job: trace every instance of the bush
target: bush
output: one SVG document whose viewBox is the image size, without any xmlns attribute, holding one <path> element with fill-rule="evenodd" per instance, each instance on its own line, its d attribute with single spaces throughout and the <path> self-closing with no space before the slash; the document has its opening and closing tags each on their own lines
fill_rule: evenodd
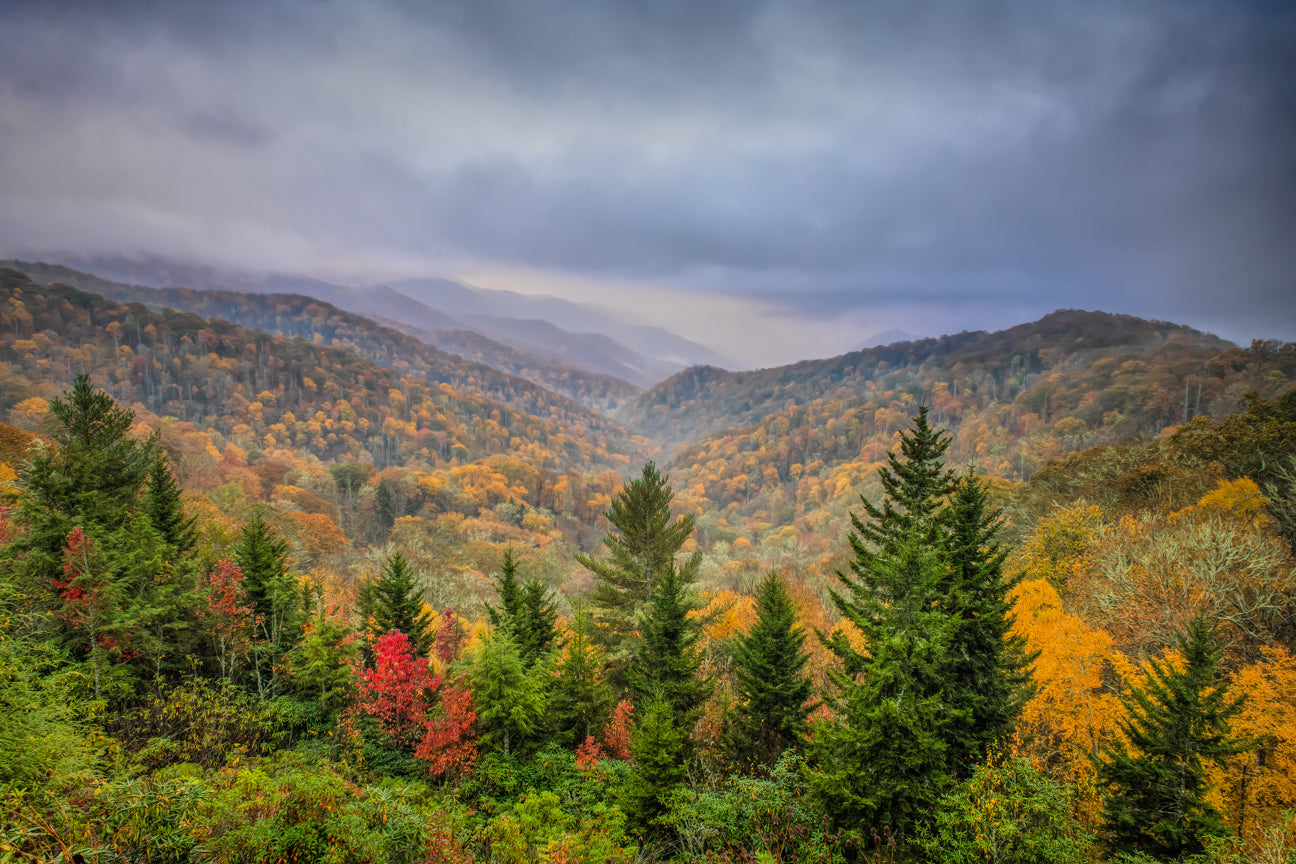
<svg viewBox="0 0 1296 864">
<path fill-rule="evenodd" d="M 1092 848 L 1093 839 L 1073 817 L 1069 789 L 1038 772 L 1025 758 L 992 753 L 970 778 L 956 786 L 939 801 L 929 823 L 923 826 L 915 843 L 929 859 L 956 864 L 1048 864 L 1052 862 L 1084 860 Z"/>
</svg>

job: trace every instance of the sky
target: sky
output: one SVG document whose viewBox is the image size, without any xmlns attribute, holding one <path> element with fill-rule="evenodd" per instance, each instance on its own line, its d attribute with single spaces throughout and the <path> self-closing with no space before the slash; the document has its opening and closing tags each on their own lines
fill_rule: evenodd
<svg viewBox="0 0 1296 864">
<path fill-rule="evenodd" d="M 150 254 L 247 269 L 293 272 L 352 283 L 422 275 L 594 302 L 705 343 L 745 367 L 846 352 L 874 333 L 896 327 L 920 335 L 1012 326 L 1059 308 L 1099 309 L 1190 324 L 1244 344 L 1257 337 L 1296 340 L 1296 1 L 1226 0 L 787 0 L 222 0 L 0 0 L 0 253 Z"/>
</svg>

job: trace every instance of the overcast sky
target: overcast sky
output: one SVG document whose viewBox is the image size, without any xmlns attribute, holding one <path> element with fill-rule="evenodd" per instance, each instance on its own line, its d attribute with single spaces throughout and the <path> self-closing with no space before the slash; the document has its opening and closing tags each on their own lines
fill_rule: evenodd
<svg viewBox="0 0 1296 864">
<path fill-rule="evenodd" d="M 361 282 L 413 274 L 457 277 L 487 287 L 554 293 L 609 304 L 708 344 L 745 366 L 841 353 L 876 331 L 899 326 L 918 335 L 1012 325 L 1061 307 L 1100 309 L 1188 323 L 1244 343 L 1255 337 L 1296 339 L 1296 3 L 1176 0 L 966 2 L 754 0 L 363 2 L 289 0 L 0 2 L 0 252 L 152 253 Z"/>
</svg>

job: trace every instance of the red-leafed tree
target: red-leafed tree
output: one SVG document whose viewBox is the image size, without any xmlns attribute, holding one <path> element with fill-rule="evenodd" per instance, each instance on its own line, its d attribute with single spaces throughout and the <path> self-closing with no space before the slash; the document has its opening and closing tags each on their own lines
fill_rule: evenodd
<svg viewBox="0 0 1296 864">
<path fill-rule="evenodd" d="M 440 681 L 430 675 L 426 661 L 415 657 L 408 636 L 396 629 L 380 636 L 375 646 L 375 668 L 362 670 L 360 677 L 360 704 L 363 711 L 379 720 L 383 729 L 396 743 L 409 745 L 420 739 L 427 727 L 431 698 Z"/>
<path fill-rule="evenodd" d="M 605 730 L 603 743 L 610 758 L 626 761 L 631 758 L 630 750 L 631 730 L 634 709 L 632 704 L 626 700 L 621 700 L 613 710 Z"/>
<path fill-rule="evenodd" d="M 440 704 L 436 715 L 427 722 L 425 734 L 415 753 L 416 757 L 429 763 L 429 771 L 436 777 L 452 777 L 461 776 L 471 770 L 477 755 L 476 712 L 473 705 L 471 692 L 450 679 L 438 676 Z"/>
<path fill-rule="evenodd" d="M 206 603 L 197 608 L 198 617 L 208 622 L 222 677 L 229 678 L 234 675 L 238 658 L 247 652 L 256 631 L 254 610 L 245 595 L 242 584 L 244 575 L 240 567 L 228 559 L 221 559 L 206 577 Z"/>
</svg>

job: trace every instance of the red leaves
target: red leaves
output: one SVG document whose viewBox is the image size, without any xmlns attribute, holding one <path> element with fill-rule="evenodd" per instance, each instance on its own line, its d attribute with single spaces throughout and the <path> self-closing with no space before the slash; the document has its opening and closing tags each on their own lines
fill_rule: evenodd
<svg viewBox="0 0 1296 864">
<path fill-rule="evenodd" d="M 428 671 L 426 662 L 415 659 L 408 635 L 394 629 L 381 636 L 375 646 L 375 667 L 361 672 L 361 706 L 364 711 L 380 720 L 385 731 L 394 739 L 403 743 L 412 741 L 425 726 L 430 696 L 440 682 L 433 680 Z"/>
<path fill-rule="evenodd" d="M 394 629 L 381 636 L 375 645 L 375 668 L 361 672 L 360 691 L 360 708 L 381 722 L 384 729 L 395 741 L 407 745 L 418 740 L 414 756 L 430 763 L 429 768 L 433 775 L 460 774 L 470 770 L 478 752 L 474 730 L 477 717 L 469 690 L 443 675 L 432 677 L 425 661 L 414 657 L 408 635 Z M 440 711 L 432 717 L 433 700 L 438 697 Z"/>
<path fill-rule="evenodd" d="M 417 758 L 430 762 L 429 771 L 435 776 L 449 775 L 458 776 L 470 771 L 477 755 L 477 742 L 473 727 L 477 721 L 470 691 L 447 680 L 443 682 L 440 689 L 441 705 L 441 716 L 427 722 L 425 735 L 415 752 Z"/>
<path fill-rule="evenodd" d="M 604 744 L 610 757 L 616 759 L 624 761 L 630 759 L 630 730 L 633 719 L 633 706 L 628 700 L 621 700 L 613 710 L 607 726 L 604 731 Z"/>
</svg>

